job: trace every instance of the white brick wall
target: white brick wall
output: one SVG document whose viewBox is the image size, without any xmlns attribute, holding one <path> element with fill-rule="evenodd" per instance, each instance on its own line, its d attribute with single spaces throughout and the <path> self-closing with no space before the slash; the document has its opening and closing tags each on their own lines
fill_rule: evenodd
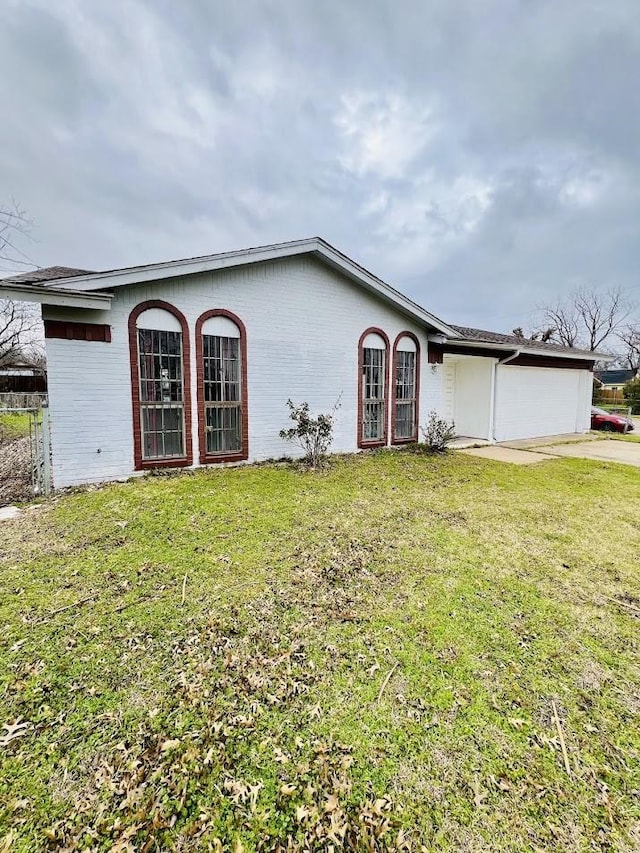
<svg viewBox="0 0 640 853">
<path fill-rule="evenodd" d="M 333 450 L 339 453 L 357 450 L 358 339 L 365 328 L 376 325 L 385 331 L 392 343 L 401 330 L 414 331 L 421 343 L 420 424 L 425 422 L 428 411 L 442 408 L 442 367 L 427 364 L 427 333 L 394 309 L 309 255 L 149 284 L 117 289 L 110 313 L 47 308 L 42 312 L 45 319 L 73 319 L 86 322 L 107 323 L 112 327 L 112 343 L 101 343 L 46 339 L 48 363 L 55 487 L 126 477 L 134 473 L 129 351 L 127 321 L 131 309 L 141 302 L 151 299 L 165 299 L 183 312 L 189 323 L 192 355 L 191 388 L 193 408 L 193 460 L 199 459 L 194 331 L 197 317 L 210 308 L 225 308 L 239 315 L 247 328 L 250 461 L 295 454 L 295 448 L 279 440 L 278 431 L 287 424 L 286 398 L 291 397 L 296 402 L 308 401 L 315 412 L 330 410 L 341 393 L 341 407 L 336 416 Z"/>
</svg>

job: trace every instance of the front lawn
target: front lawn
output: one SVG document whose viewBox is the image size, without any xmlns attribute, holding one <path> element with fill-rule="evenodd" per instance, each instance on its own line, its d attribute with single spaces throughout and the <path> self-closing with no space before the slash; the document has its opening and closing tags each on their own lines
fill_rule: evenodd
<svg viewBox="0 0 640 853">
<path fill-rule="evenodd" d="M 606 438 L 611 438 L 616 440 L 620 440 L 634 442 L 640 442 L 640 435 L 636 432 L 632 432 L 626 434 L 618 433 L 608 434 Z"/>
<path fill-rule="evenodd" d="M 440 457 L 384 452 L 336 459 L 327 473 L 312 475 L 274 464 L 151 478 L 65 496 L 0 526 L 0 629 L 0 851 L 390 850 L 515 851 L 639 850 L 640 841 L 640 476 L 630 467 L 567 458 L 520 467 L 454 454 Z"/>
</svg>

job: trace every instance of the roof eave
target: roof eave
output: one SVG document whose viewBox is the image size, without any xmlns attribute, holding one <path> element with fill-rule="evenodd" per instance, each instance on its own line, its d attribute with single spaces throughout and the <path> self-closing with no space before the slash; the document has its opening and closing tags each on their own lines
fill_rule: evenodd
<svg viewBox="0 0 640 853">
<path fill-rule="evenodd" d="M 513 344 L 493 342 L 478 341 L 456 338 L 446 338 L 446 344 L 470 349 L 495 350 L 510 352 L 518 350 L 522 353 L 531 355 L 590 361 L 612 361 L 616 356 L 599 352 L 574 351 L 570 349 L 564 350 L 549 349 L 537 347 L 531 347 L 524 344 Z"/>
<path fill-rule="evenodd" d="M 55 282 L 56 286 L 81 290 L 88 290 L 126 286 L 216 270 L 229 268 L 262 261 L 273 260 L 307 252 L 314 251 L 318 242 L 317 238 L 303 240 L 263 247 L 259 247 L 190 259 L 165 262 L 96 273 L 89 275 L 60 279 Z"/>
<path fill-rule="evenodd" d="M 410 318 L 447 335 L 454 335 L 455 331 L 442 321 L 369 272 L 320 238 L 315 237 L 303 240 L 181 261 L 175 261 L 69 278 L 56 280 L 55 289 L 82 291 L 139 284 L 182 276 L 231 268 L 248 264 L 281 259 L 303 254 L 312 254 L 387 302 L 394 305 Z M 53 285 L 43 284 L 42 289 L 51 290 Z"/>
<path fill-rule="evenodd" d="M 110 310 L 112 294 L 98 292 L 76 291 L 70 289 L 58 290 L 51 287 L 44 288 L 40 285 L 22 285 L 15 283 L 5 285 L 0 282 L 0 293 L 3 298 L 15 301 L 31 302 L 46 305 L 74 308 L 81 308 L 97 310 Z"/>
</svg>

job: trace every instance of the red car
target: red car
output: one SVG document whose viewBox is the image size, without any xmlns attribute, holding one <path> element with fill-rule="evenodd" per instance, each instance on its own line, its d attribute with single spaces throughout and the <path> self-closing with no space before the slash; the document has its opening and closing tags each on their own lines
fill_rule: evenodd
<svg viewBox="0 0 640 853">
<path fill-rule="evenodd" d="M 628 432 L 634 430 L 634 425 L 632 420 L 623 416 L 607 412 L 601 408 L 592 407 L 591 412 L 591 429 L 598 430 L 609 431 Z"/>
</svg>

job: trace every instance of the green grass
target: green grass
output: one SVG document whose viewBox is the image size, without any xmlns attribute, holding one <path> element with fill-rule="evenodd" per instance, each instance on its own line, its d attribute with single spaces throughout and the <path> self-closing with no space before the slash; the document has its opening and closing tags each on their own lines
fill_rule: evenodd
<svg viewBox="0 0 640 853">
<path fill-rule="evenodd" d="M 634 432 L 632 433 L 623 434 L 621 433 L 608 433 L 606 437 L 612 439 L 616 440 L 620 440 L 630 442 L 640 442 L 640 435 Z"/>
<path fill-rule="evenodd" d="M 521 467 L 452 454 L 441 457 L 387 452 L 333 460 L 329 471 L 314 475 L 276 464 L 151 478 L 66 496 L 3 525 L 0 567 L 0 725 L 6 726 L 0 748 L 0 850 L 298 850 L 633 851 L 640 845 L 640 515 L 640 477 L 629 467 L 567 458 Z M 568 753 L 566 770 L 553 706 Z"/>
<path fill-rule="evenodd" d="M 29 413 L 9 413 L 0 411 L 0 441 L 9 441 L 29 435 L 30 427 Z"/>
</svg>

